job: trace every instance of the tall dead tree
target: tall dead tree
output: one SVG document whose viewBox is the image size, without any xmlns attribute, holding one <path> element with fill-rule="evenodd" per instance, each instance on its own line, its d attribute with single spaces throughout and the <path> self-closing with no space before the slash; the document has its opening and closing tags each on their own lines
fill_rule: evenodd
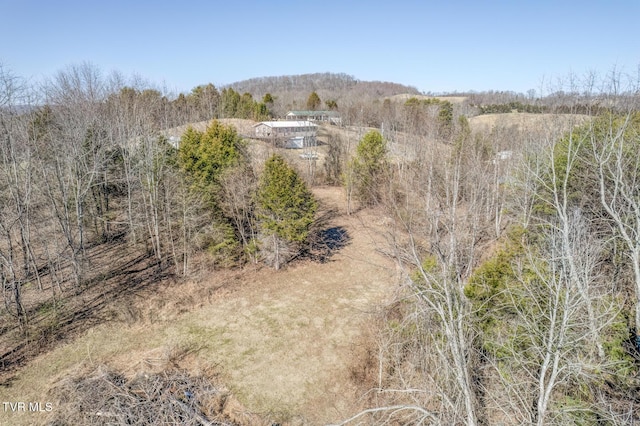
<svg viewBox="0 0 640 426">
<path fill-rule="evenodd" d="M 31 279 L 40 282 L 31 242 L 32 173 L 33 169 L 26 131 L 25 118 L 21 116 L 20 103 L 27 101 L 25 88 L 19 79 L 0 65 L 0 280 L 2 284 L 5 306 L 16 318 L 21 327 L 26 325 L 27 317 L 22 298 L 22 286 Z"/>
<path fill-rule="evenodd" d="M 421 408 L 439 412 L 438 418 L 442 423 L 476 425 L 484 418 L 478 380 L 474 371 L 478 368 L 474 345 L 475 333 L 472 324 L 472 305 L 463 292 L 465 283 L 479 256 L 479 244 L 487 236 L 491 221 L 486 219 L 483 208 L 490 200 L 491 181 L 480 177 L 484 167 L 482 163 L 458 154 L 452 155 L 448 161 L 443 161 L 435 154 L 447 151 L 432 140 L 431 153 L 420 159 L 419 166 L 404 174 L 406 181 L 398 183 L 405 192 L 392 209 L 399 230 L 392 238 L 399 263 L 405 269 L 415 311 L 412 316 L 420 332 L 422 343 L 412 351 L 412 362 L 422 365 L 419 376 L 409 380 L 403 385 L 415 390 Z M 416 411 L 417 418 L 423 421 L 428 418 Z M 389 200 L 398 200 L 397 195 Z"/>
<path fill-rule="evenodd" d="M 92 219 L 87 216 L 89 198 L 95 185 L 99 184 L 101 170 L 104 165 L 108 140 L 103 130 L 99 108 L 105 96 L 104 83 L 99 71 L 88 63 L 58 73 L 53 81 L 46 86 L 45 93 L 47 104 L 51 106 L 54 125 L 49 128 L 51 145 L 43 155 L 43 161 L 48 163 L 42 171 L 51 208 L 67 244 L 73 269 L 73 277 L 77 288 L 82 284 L 86 257 L 85 252 L 88 238 L 86 224 Z"/>
</svg>

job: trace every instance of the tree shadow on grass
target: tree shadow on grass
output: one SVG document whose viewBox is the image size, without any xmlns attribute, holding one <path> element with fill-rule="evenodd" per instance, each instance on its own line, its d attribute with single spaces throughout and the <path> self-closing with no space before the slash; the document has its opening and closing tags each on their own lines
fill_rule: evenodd
<svg viewBox="0 0 640 426">
<path fill-rule="evenodd" d="M 334 254 L 349 244 L 352 238 L 345 227 L 341 226 L 334 226 L 333 220 L 338 216 L 338 210 L 321 204 L 320 209 L 311 228 L 306 245 L 298 257 L 300 259 L 305 259 L 320 263 L 327 263 Z"/>
<path fill-rule="evenodd" d="M 312 240 L 308 252 L 308 257 L 312 260 L 321 263 L 327 263 L 333 255 L 335 253 L 349 244 L 351 240 L 351 237 L 346 229 L 341 226 L 334 226 L 317 231 Z"/>
<path fill-rule="evenodd" d="M 29 312 L 30 318 L 28 334 L 19 341 L 5 341 L 0 352 L 0 387 L 9 385 L 15 372 L 39 354 L 48 351 L 69 338 L 77 335 L 96 325 L 113 320 L 113 309 L 120 301 L 127 300 L 152 285 L 167 281 L 173 277 L 169 270 L 169 261 L 160 266 L 149 253 L 119 257 L 116 253 L 119 247 L 115 244 L 108 253 L 113 262 L 109 269 L 94 274 L 86 279 L 81 288 L 74 292 L 69 290 L 58 302 L 59 306 L 55 311 L 39 315 L 42 305 L 35 305 Z M 106 249 L 103 247 L 97 247 L 96 251 Z M 11 331 L 11 326 L 5 332 Z"/>
</svg>

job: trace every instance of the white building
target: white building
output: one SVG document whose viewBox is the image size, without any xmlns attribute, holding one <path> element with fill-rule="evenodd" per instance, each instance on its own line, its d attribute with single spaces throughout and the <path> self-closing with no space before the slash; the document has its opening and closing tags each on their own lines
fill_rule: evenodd
<svg viewBox="0 0 640 426">
<path fill-rule="evenodd" d="M 316 145 L 317 125 L 309 121 L 268 121 L 259 123 L 253 126 L 255 130 L 255 134 L 256 138 L 270 140 L 277 144 L 281 145 L 287 148 L 302 148 Z"/>
<path fill-rule="evenodd" d="M 335 125 L 341 125 L 341 118 L 339 112 L 335 111 L 320 111 L 305 110 L 301 111 L 289 111 L 286 115 L 287 120 L 304 120 L 315 121 L 328 122 Z"/>
</svg>

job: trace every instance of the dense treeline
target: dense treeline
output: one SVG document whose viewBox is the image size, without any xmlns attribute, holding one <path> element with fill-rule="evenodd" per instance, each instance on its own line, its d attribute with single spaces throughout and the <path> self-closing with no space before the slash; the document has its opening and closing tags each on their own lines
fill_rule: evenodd
<svg viewBox="0 0 640 426">
<path fill-rule="evenodd" d="M 326 90 L 345 91 L 350 89 L 358 83 L 354 77 L 343 73 L 314 73 L 310 74 L 267 77 L 259 77 L 233 83 L 231 87 L 240 92 L 247 92 L 255 94 L 262 93 L 297 92 L 298 91 L 307 92 L 322 89 Z"/>
<path fill-rule="evenodd" d="M 227 88 L 219 92 L 212 85 L 196 87 L 191 93 L 170 100 L 153 89 L 134 88 L 117 75 L 105 77 L 89 64 L 60 71 L 40 89 L 29 87 L 8 71 L 0 68 L 0 277 L 4 305 L 3 318 L 13 317 L 13 323 L 4 332 L 15 330 L 27 341 L 43 339 L 42 333 L 55 332 L 66 304 L 68 297 L 85 292 L 97 283 L 126 272 L 119 269 L 135 258 L 141 269 L 154 269 L 157 276 L 189 276 L 194 252 L 207 253 L 207 262 L 219 266 L 230 266 L 263 260 L 277 269 L 299 254 L 305 244 L 316 208 L 315 201 L 297 172 L 277 157 L 268 161 L 265 170 L 249 156 L 246 144 L 236 129 L 214 120 L 219 117 L 267 118 L 267 105 Z M 211 122 L 204 132 L 188 127 L 178 148 L 163 135 L 168 126 L 206 119 Z M 122 263 L 97 258 L 97 253 L 108 250 L 130 254 Z M 49 331 L 42 331 L 39 312 L 53 312 Z"/>
<path fill-rule="evenodd" d="M 597 115 L 613 110 L 616 111 L 620 109 L 614 103 L 607 106 L 601 104 L 597 99 L 589 103 L 579 103 L 554 105 L 551 103 L 546 104 L 538 101 L 534 104 L 514 101 L 504 104 L 498 104 L 478 105 L 477 107 L 479 114 L 493 114 L 519 112 L 520 113 L 534 113 L 539 114 L 543 113 L 572 114 Z M 624 104 L 621 109 L 625 109 Z"/>
<path fill-rule="evenodd" d="M 549 111 L 549 108 L 541 105 L 524 104 L 521 102 L 517 102 L 516 101 L 503 104 L 478 105 L 479 113 L 482 114 L 506 113 L 515 112 L 538 113 L 544 113 Z"/>
<path fill-rule="evenodd" d="M 474 134 L 460 110 L 454 110 L 449 133 L 441 133 L 440 101 L 409 100 L 404 106 L 416 109 L 410 134 L 404 156 L 395 158 L 386 178 L 374 185 L 363 175 L 368 191 L 353 196 L 370 205 L 372 198 L 394 220 L 389 232 L 389 249 L 405 272 L 405 293 L 382 320 L 387 331 L 380 335 L 375 409 L 356 414 L 354 418 L 369 416 L 372 423 L 497 424 L 627 424 L 640 420 L 637 402 L 640 316 L 640 256 L 638 228 L 638 149 L 640 145 L 640 121 L 637 105 L 623 103 L 615 94 L 597 93 L 598 97 L 616 109 L 589 108 L 590 118 L 585 120 L 582 99 L 577 99 L 573 117 L 551 117 L 539 127 L 504 133 L 496 128 L 490 135 Z M 363 159 L 350 165 L 354 177 Z M 386 152 L 368 147 L 367 152 Z"/>
<path fill-rule="evenodd" d="M 302 110 L 307 109 L 307 98 L 311 92 L 315 92 L 324 101 L 332 101 L 341 107 L 340 111 L 349 123 L 354 123 L 359 120 L 361 115 L 370 115 L 366 112 L 362 114 L 361 110 L 370 110 L 379 99 L 407 93 L 414 95 L 420 94 L 417 88 L 390 82 L 372 81 L 360 81 L 349 75 L 332 73 L 314 73 L 298 75 L 256 78 L 231 84 L 228 87 L 242 93 L 249 93 L 257 99 L 263 98 L 266 94 L 272 95 L 274 101 L 270 109 L 274 117 L 283 117 L 289 110 Z M 325 109 L 333 109 L 330 102 Z"/>
<path fill-rule="evenodd" d="M 313 90 L 325 95 L 331 94 L 347 97 L 353 97 L 357 94 L 370 96 L 383 97 L 406 93 L 415 94 L 419 93 L 416 88 L 396 83 L 376 81 L 361 81 L 343 73 L 315 73 L 309 74 L 255 78 L 234 83 L 229 86 L 239 92 L 247 92 L 259 97 L 267 93 L 277 94 L 308 93 Z"/>
</svg>

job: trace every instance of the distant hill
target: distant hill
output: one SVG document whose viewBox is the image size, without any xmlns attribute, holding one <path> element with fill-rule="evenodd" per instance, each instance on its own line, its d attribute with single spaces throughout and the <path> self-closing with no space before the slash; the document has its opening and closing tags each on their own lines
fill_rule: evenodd
<svg viewBox="0 0 640 426">
<path fill-rule="evenodd" d="M 240 93 L 248 92 L 258 99 L 268 92 L 274 96 L 296 97 L 304 100 L 312 91 L 316 91 L 322 100 L 333 99 L 337 100 L 349 98 L 354 99 L 387 97 L 402 94 L 414 94 L 419 96 L 420 92 L 414 87 L 391 82 L 373 81 L 361 81 L 352 76 L 342 73 L 325 73 L 318 73 L 295 75 L 263 77 L 254 78 L 233 83 L 227 86 Z"/>
<path fill-rule="evenodd" d="M 38 107 L 37 105 L 17 104 L 13 105 L 7 106 L 2 106 L 0 107 L 0 111 L 7 112 L 9 112 L 17 114 L 21 114 L 32 111 L 34 109 Z"/>
</svg>

